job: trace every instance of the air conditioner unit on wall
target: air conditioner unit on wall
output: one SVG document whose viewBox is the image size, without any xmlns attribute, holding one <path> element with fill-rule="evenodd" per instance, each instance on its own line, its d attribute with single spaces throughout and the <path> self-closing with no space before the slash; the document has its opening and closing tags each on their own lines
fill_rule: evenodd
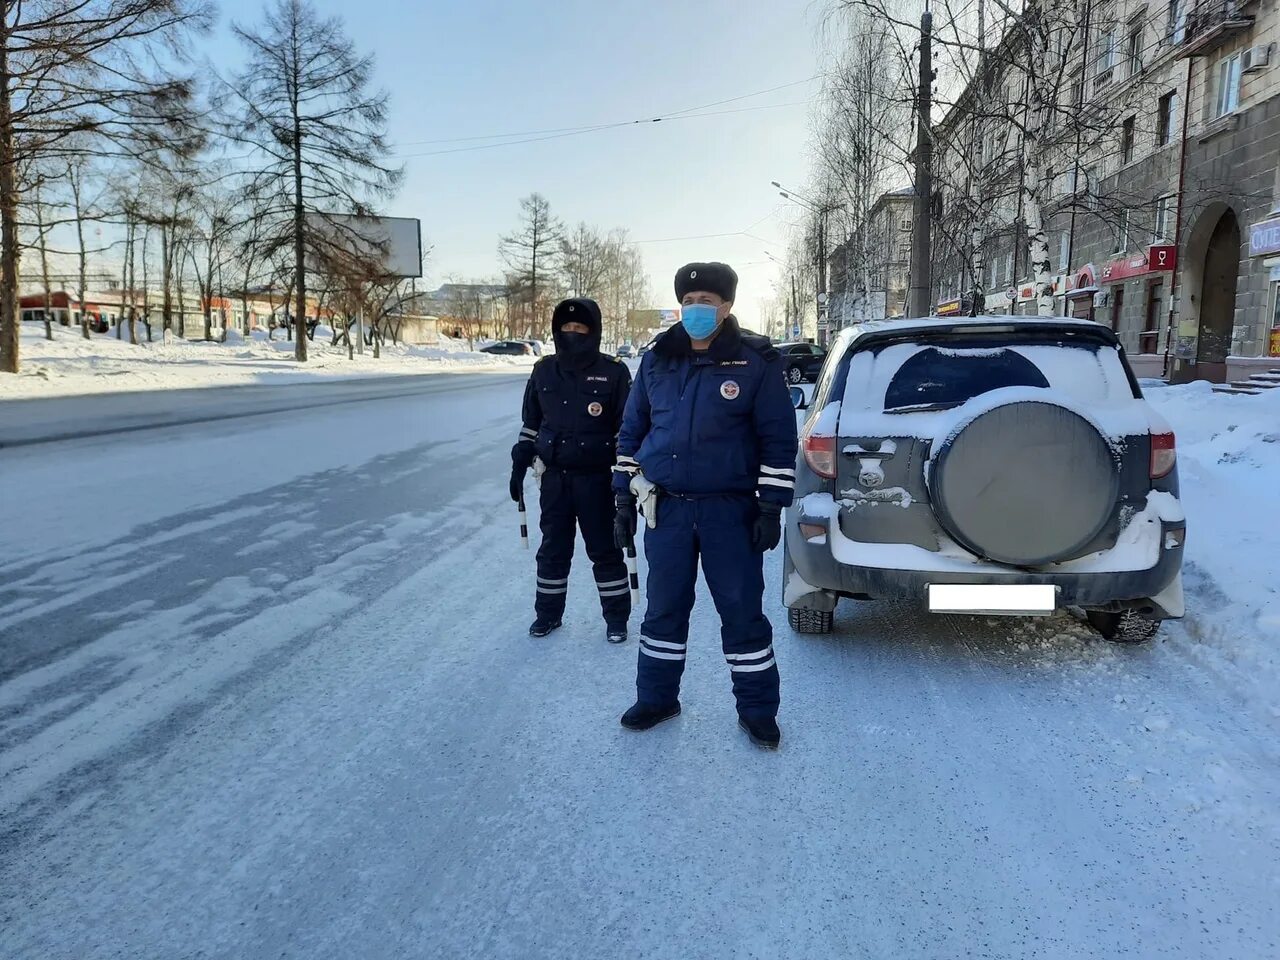
<svg viewBox="0 0 1280 960">
<path fill-rule="evenodd" d="M 1243 51 L 1241 67 L 1242 73 L 1255 72 L 1264 69 L 1270 65 L 1274 44 L 1265 44 L 1248 48 Z"/>
</svg>

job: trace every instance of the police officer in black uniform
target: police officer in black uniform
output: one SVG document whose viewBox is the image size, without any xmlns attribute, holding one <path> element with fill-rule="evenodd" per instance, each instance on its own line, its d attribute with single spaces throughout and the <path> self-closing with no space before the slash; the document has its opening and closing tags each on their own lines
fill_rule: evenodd
<svg viewBox="0 0 1280 960">
<path fill-rule="evenodd" d="M 631 605 L 627 571 L 621 549 L 613 541 L 615 505 L 611 484 L 618 432 L 631 385 L 630 371 L 623 363 L 600 352 L 602 327 L 600 307 L 592 299 L 576 298 L 559 302 L 551 318 L 556 354 L 538 360 L 525 391 L 521 435 L 512 450 L 511 498 L 519 501 L 526 472 L 540 460 L 540 526 L 543 539 L 537 554 L 536 617 L 528 632 L 540 638 L 561 626 L 577 524 L 593 566 L 609 643 L 625 642 Z"/>
</svg>

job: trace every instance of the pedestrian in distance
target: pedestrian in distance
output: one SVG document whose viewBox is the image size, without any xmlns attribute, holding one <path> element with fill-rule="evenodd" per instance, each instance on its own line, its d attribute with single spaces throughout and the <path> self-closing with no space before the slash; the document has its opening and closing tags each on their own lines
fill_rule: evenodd
<svg viewBox="0 0 1280 960">
<path fill-rule="evenodd" d="M 675 275 L 675 292 L 681 304 L 681 320 L 659 336 L 641 362 L 620 431 L 614 481 L 616 507 L 615 539 L 625 547 L 637 533 L 637 498 L 645 517 L 645 552 L 650 570 L 637 666 L 637 701 L 621 718 L 622 726 L 641 731 L 680 714 L 679 697 L 699 560 L 720 619 L 723 652 L 730 671 L 740 725 L 755 745 L 778 747 L 779 674 L 772 647 L 772 627 L 763 612 L 763 555 L 780 543 L 782 509 L 792 503 L 798 431 L 780 356 L 767 338 L 741 330 L 732 312 L 738 275 L 723 263 L 690 263 Z"/>
<path fill-rule="evenodd" d="M 600 307 L 589 298 L 564 299 L 554 310 L 552 324 L 555 353 L 536 362 L 524 394 L 521 432 L 512 450 L 511 498 L 522 503 L 524 479 L 531 468 L 536 469 L 540 485 L 540 526 L 542 541 L 538 551 L 535 617 L 528 634 L 542 638 L 561 626 L 577 529 L 581 532 L 592 565 L 609 643 L 624 643 L 632 604 L 623 552 L 613 538 L 614 501 L 611 486 L 611 470 L 615 463 L 617 435 L 631 385 L 630 371 L 623 363 L 600 352 L 602 325 Z"/>
</svg>

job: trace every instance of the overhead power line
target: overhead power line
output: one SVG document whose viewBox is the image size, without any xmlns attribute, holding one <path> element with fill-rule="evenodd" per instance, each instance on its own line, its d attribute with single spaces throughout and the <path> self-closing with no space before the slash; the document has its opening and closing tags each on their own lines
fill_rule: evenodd
<svg viewBox="0 0 1280 960">
<path fill-rule="evenodd" d="M 491 149 L 565 138 L 630 126 L 653 124 L 666 121 L 686 120 L 806 105 L 814 101 L 810 100 L 736 108 L 728 110 L 673 114 L 665 116 L 606 124 L 597 126 L 570 130 L 566 132 L 486 144 L 478 144 L 441 150 L 395 155 L 396 159 L 410 159 Z"/>
<path fill-rule="evenodd" d="M 482 140 L 499 140 L 524 137 L 538 137 L 555 134 L 568 134 L 656 121 L 728 104 L 808 83 L 821 78 L 821 73 L 807 78 L 779 85 L 762 90 L 676 111 L 669 111 L 654 117 L 546 129 L 428 140 L 404 141 L 391 144 L 392 148 L 471 142 Z"/>
</svg>

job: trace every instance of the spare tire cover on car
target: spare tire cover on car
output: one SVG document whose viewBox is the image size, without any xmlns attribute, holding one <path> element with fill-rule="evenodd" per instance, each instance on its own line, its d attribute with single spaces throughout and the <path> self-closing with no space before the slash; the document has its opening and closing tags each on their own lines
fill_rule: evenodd
<svg viewBox="0 0 1280 960">
<path fill-rule="evenodd" d="M 1112 449 L 1092 424 L 1072 411 L 1052 403 L 1025 401 L 994 407 L 961 427 L 944 440 L 932 463 L 930 487 L 933 510 L 941 526 L 962 546 L 981 557 L 1016 566 L 1036 566 L 1077 558 L 1104 528 L 1114 512 L 1119 486 L 1118 468 Z"/>
</svg>

